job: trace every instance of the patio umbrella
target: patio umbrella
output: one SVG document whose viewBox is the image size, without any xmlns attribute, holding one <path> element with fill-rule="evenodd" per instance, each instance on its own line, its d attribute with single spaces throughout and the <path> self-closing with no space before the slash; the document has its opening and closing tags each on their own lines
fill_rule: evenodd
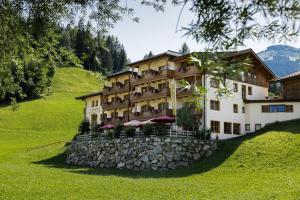
<svg viewBox="0 0 300 200">
<path fill-rule="evenodd" d="M 175 118 L 170 116 L 164 115 L 166 116 L 162 116 L 157 118 L 151 119 L 152 122 L 165 123 L 171 123 L 175 122 Z"/>
<path fill-rule="evenodd" d="M 154 124 L 156 123 L 150 120 L 146 120 L 148 121 L 144 121 L 140 123 L 141 125 Z"/>
<path fill-rule="evenodd" d="M 102 129 L 111 129 L 116 128 L 114 126 L 110 124 L 107 124 L 99 128 Z"/>
<path fill-rule="evenodd" d="M 137 120 L 132 120 L 123 124 L 126 128 L 127 127 L 129 126 L 136 127 L 141 126 L 141 122 Z"/>
</svg>

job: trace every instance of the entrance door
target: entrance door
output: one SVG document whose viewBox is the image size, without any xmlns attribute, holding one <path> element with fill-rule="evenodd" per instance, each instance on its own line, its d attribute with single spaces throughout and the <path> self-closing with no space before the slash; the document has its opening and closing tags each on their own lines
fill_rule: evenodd
<svg viewBox="0 0 300 200">
<path fill-rule="evenodd" d="M 242 85 L 242 99 L 246 99 L 246 86 L 244 85 Z"/>
</svg>

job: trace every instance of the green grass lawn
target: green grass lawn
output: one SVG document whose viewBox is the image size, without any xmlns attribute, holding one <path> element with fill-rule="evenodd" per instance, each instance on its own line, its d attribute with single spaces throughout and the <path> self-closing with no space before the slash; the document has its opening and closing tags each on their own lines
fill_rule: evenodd
<svg viewBox="0 0 300 200">
<path fill-rule="evenodd" d="M 300 199 L 300 120 L 275 125 L 259 132 L 254 135 L 220 143 L 217 151 L 212 157 L 196 163 L 190 167 L 167 172 L 138 172 L 102 169 L 92 169 L 66 166 L 64 162 L 66 148 L 63 142 L 71 140 L 76 131 L 77 127 L 83 116 L 84 103 L 73 98 L 87 92 L 93 92 L 100 89 L 100 85 L 97 80 L 82 69 L 65 68 L 57 71 L 55 78 L 52 96 L 21 103 L 18 112 L 12 112 L 9 106 L 0 106 L 0 199 L 152 199 Z M 50 144 L 41 148 L 38 146 Z"/>
</svg>

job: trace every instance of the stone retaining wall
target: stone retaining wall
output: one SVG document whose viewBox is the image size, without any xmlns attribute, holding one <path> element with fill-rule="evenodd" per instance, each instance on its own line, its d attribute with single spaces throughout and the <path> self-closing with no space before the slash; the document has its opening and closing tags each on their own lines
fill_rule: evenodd
<svg viewBox="0 0 300 200">
<path fill-rule="evenodd" d="M 135 171 L 146 170 L 161 171 L 169 169 L 175 169 L 179 167 L 186 166 L 193 162 L 198 160 L 203 157 L 209 157 L 217 148 L 216 142 L 210 141 L 202 141 L 198 139 L 166 137 L 154 137 L 148 138 L 142 137 L 140 138 L 103 139 L 98 141 L 85 141 L 81 142 L 77 141 L 73 141 L 70 145 L 66 161 L 67 164 L 80 166 L 97 167 L 126 169 L 137 170 Z"/>
</svg>

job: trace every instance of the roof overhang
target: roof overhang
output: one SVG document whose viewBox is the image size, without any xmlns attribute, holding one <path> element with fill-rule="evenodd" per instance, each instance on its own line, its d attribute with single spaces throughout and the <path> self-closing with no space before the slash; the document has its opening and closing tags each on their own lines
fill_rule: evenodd
<svg viewBox="0 0 300 200">
<path fill-rule="evenodd" d="M 96 93 L 91 93 L 84 95 L 76 97 L 74 98 L 77 100 L 85 100 L 87 98 L 97 96 L 101 96 L 102 94 L 102 92 L 94 92 Z"/>
</svg>

